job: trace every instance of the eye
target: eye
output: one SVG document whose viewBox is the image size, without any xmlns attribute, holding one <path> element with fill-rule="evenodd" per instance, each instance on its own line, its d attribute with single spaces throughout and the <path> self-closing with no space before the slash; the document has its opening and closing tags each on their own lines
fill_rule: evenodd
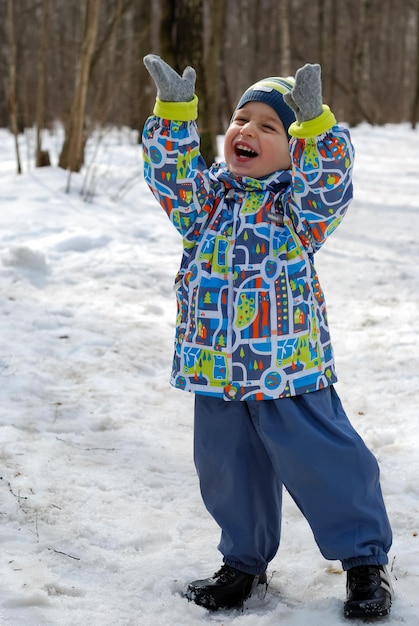
<svg viewBox="0 0 419 626">
<path fill-rule="evenodd" d="M 277 130 L 273 125 L 265 123 L 264 125 L 263 123 L 263 128 L 268 131 L 273 132 L 277 132 Z"/>
</svg>

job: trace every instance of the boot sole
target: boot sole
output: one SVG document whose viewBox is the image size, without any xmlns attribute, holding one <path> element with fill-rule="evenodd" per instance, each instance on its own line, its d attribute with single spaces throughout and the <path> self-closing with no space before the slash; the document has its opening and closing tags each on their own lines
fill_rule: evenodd
<svg viewBox="0 0 419 626">
<path fill-rule="evenodd" d="M 384 617 L 390 614 L 391 606 L 385 608 L 381 608 L 376 605 L 370 605 L 369 607 L 361 608 L 357 607 L 351 608 L 344 608 L 344 615 L 346 618 L 359 619 L 371 619 Z"/>
<path fill-rule="evenodd" d="M 188 584 L 182 592 L 182 596 L 189 601 L 191 601 L 200 606 L 210 611 L 225 610 L 236 608 L 242 606 L 245 601 L 250 598 L 252 594 L 258 585 L 261 584 L 267 585 L 267 578 L 266 572 L 255 578 L 248 594 L 240 598 L 237 602 L 224 604 L 218 604 L 216 600 L 210 592 L 206 593 L 202 593 L 199 589 L 195 589 Z"/>
</svg>

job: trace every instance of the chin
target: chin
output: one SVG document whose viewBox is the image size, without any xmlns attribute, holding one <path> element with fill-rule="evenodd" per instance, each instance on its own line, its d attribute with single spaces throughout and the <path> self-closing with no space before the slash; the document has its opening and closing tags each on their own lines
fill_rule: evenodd
<svg viewBox="0 0 419 626">
<path fill-rule="evenodd" d="M 255 172 L 251 168 L 247 167 L 231 165 L 231 166 L 227 164 L 228 169 L 230 173 L 235 175 L 238 176 L 245 176 L 249 177 L 254 178 L 258 177 Z"/>
</svg>

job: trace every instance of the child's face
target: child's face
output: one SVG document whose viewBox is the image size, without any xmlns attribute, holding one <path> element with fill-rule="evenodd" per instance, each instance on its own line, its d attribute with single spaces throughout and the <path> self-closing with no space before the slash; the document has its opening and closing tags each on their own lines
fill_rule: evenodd
<svg viewBox="0 0 419 626">
<path fill-rule="evenodd" d="M 282 122 L 272 107 L 262 102 L 252 101 L 247 103 L 240 109 L 236 111 L 225 136 L 224 143 L 224 156 L 229 171 L 235 175 L 261 178 L 279 170 L 289 169 L 291 165 L 288 137 Z"/>
</svg>

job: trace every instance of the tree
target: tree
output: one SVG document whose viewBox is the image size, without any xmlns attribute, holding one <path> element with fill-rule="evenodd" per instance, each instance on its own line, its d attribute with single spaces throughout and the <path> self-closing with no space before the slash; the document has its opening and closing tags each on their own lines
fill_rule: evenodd
<svg viewBox="0 0 419 626">
<path fill-rule="evenodd" d="M 222 0 L 210 0 L 206 3 L 202 0 L 163 0 L 161 7 L 160 38 L 160 47 L 162 58 L 181 74 L 187 65 L 193 66 L 197 74 L 196 90 L 199 100 L 199 121 L 201 144 L 201 152 L 208 166 L 214 161 L 217 153 L 216 138 L 219 115 L 219 81 L 223 10 Z"/>
<path fill-rule="evenodd" d="M 19 151 L 18 136 L 16 84 L 16 45 L 14 23 L 14 19 L 13 0 L 8 0 L 8 20 L 7 27 L 9 54 L 9 108 L 10 121 L 15 142 L 15 148 L 17 163 L 17 171 L 20 175 L 22 171 Z"/>
<path fill-rule="evenodd" d="M 412 128 L 416 128 L 419 116 L 419 0 L 414 0 L 414 4 L 413 6 L 416 25 L 416 55 L 415 62 L 413 66 L 414 80 L 414 92 L 412 104 L 411 115 L 411 122 Z"/>
<path fill-rule="evenodd" d="M 46 56 L 48 40 L 48 26 L 49 0 L 43 0 L 42 5 L 42 15 L 40 33 L 39 49 L 38 54 L 38 63 L 36 110 L 36 129 L 37 133 L 36 144 L 36 166 L 38 167 L 50 165 L 49 155 L 47 151 L 42 150 L 41 135 L 45 120 L 45 84 L 46 62 Z"/>
<path fill-rule="evenodd" d="M 65 138 L 59 161 L 59 166 L 65 169 L 75 172 L 79 171 L 84 161 L 84 118 L 90 71 L 97 34 L 100 4 L 100 0 L 86 0 L 85 18 L 84 25 L 84 33 L 81 46 L 79 64 L 73 101 L 70 117 L 66 130 Z"/>
<path fill-rule="evenodd" d="M 212 105 L 208 91 L 207 68 L 204 53 L 204 17 L 202 0 L 177 0 L 174 7 L 173 44 L 175 67 L 180 74 L 188 64 L 195 68 L 197 75 L 196 89 L 199 100 L 199 122 L 201 142 L 201 151 L 206 161 L 210 166 L 215 157 L 216 149 L 214 139 L 211 134 L 210 109 Z M 185 38 L 185 33 L 189 34 Z"/>
<path fill-rule="evenodd" d="M 371 121 L 371 113 L 367 112 L 366 107 L 362 107 L 361 92 L 365 65 L 366 43 L 369 39 L 369 35 L 372 24 L 372 17 L 371 4 L 370 0 L 360 0 L 359 13 L 354 23 L 354 48 L 352 60 L 352 65 L 351 80 L 349 85 L 348 94 L 350 97 L 350 115 L 348 119 L 349 123 L 354 125 L 360 122 L 363 118 Z"/>
<path fill-rule="evenodd" d="M 175 48 L 173 40 L 173 31 L 175 20 L 175 0 L 160 0 L 159 33 L 159 41 L 160 53 L 162 57 L 171 67 L 175 67 Z"/>
<path fill-rule="evenodd" d="M 150 86 L 148 73 L 143 63 L 142 59 L 152 48 L 152 27 L 153 15 L 151 2 L 141 2 L 136 11 L 134 16 L 135 32 L 132 51 L 132 61 L 131 65 L 135 73 L 132 82 L 132 88 L 137 97 L 131 101 L 131 127 L 140 129 L 139 137 L 141 137 L 141 132 L 145 122 L 152 109 L 155 93 Z"/>
<path fill-rule="evenodd" d="M 280 69 L 281 75 L 286 76 L 290 75 L 291 71 L 291 59 L 290 36 L 290 8 L 287 0 L 281 0 L 279 5 L 280 33 Z"/>
<path fill-rule="evenodd" d="M 41 131 L 59 121 L 65 128 L 65 139 L 59 165 L 75 171 L 83 164 L 85 142 L 92 128 L 124 125 L 140 130 L 153 107 L 155 89 L 142 63 L 143 56 L 150 52 L 159 54 L 180 73 L 189 64 L 197 70 L 196 92 L 199 98 L 199 127 L 202 138 L 202 150 L 208 165 L 214 160 L 216 135 L 225 131 L 239 97 L 250 84 L 265 76 L 293 74 L 305 62 L 318 62 L 322 64 L 323 95 L 338 119 L 353 125 L 365 120 L 374 123 L 410 121 L 414 128 L 419 118 L 419 0 L 352 0 L 348 2 L 328 0 L 168 0 L 12 0 L 0 4 L 0 77 L 0 127 L 9 126 L 16 135 L 27 127 L 37 126 L 37 163 L 42 159 Z"/>
<path fill-rule="evenodd" d="M 216 138 L 219 131 L 220 124 L 219 123 L 221 111 L 221 86 L 220 82 L 221 68 L 222 63 L 221 59 L 222 43 L 224 31 L 224 9 L 223 0 L 210 0 L 208 23 L 204 32 L 208 34 L 208 40 L 204 48 L 205 76 L 205 102 L 201 104 L 201 111 L 199 124 L 202 125 L 202 134 L 201 138 L 204 157 L 209 165 L 214 162 L 217 152 Z"/>
</svg>

